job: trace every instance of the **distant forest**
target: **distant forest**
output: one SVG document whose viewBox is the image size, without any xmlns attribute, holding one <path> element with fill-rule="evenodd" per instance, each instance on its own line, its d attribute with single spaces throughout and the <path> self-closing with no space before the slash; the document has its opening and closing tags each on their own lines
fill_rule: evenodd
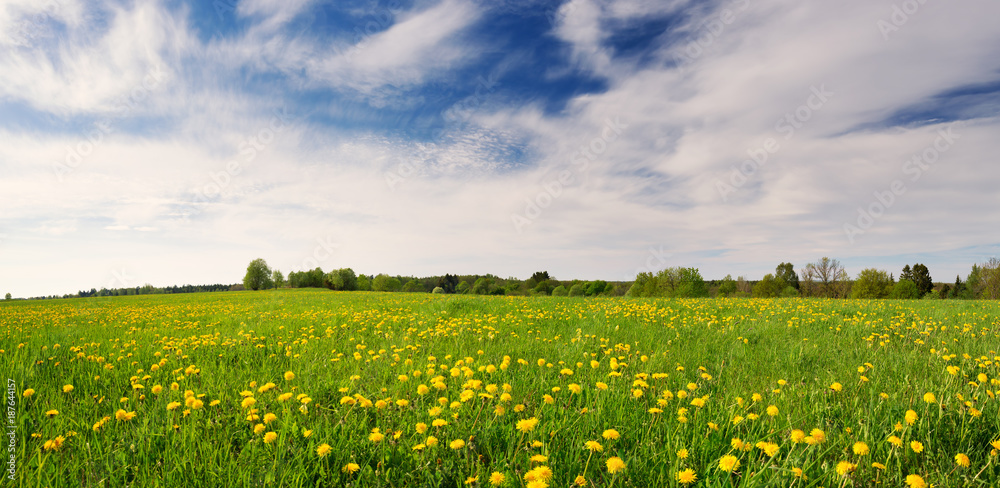
<svg viewBox="0 0 1000 488">
<path fill-rule="evenodd" d="M 263 259 L 254 260 L 248 267 L 243 284 L 244 289 L 254 290 L 287 287 L 294 288 L 326 288 L 343 291 L 420 292 L 451 294 L 545 296 L 708 297 L 811 297 L 877 299 L 1000 299 L 1000 260 L 994 258 L 982 264 L 975 264 L 964 280 L 957 275 L 954 283 L 934 282 L 927 266 L 919 263 L 903 266 L 898 278 L 893 273 L 873 268 L 864 269 L 852 279 L 838 260 L 824 257 L 797 270 L 792 263 L 780 263 L 773 274 L 767 274 L 759 281 L 750 281 L 741 276 L 734 279 L 729 275 L 721 280 L 705 280 L 697 268 L 674 267 L 655 272 L 640 272 L 634 281 L 622 282 L 571 280 L 558 280 L 545 271 L 536 272 L 527 280 L 512 278 L 503 279 L 492 275 L 447 275 L 422 278 L 402 276 L 356 274 L 350 267 L 324 272 L 320 267 L 310 271 L 291 272 L 286 278 L 279 270 L 272 270 Z"/>
<path fill-rule="evenodd" d="M 729 275 L 720 280 L 704 280 L 697 268 L 673 267 L 654 272 L 639 273 L 634 281 L 560 280 L 543 271 L 536 272 L 529 279 L 503 278 L 492 275 L 451 275 L 424 277 L 356 274 L 350 267 L 325 272 L 320 268 L 307 271 L 290 272 L 287 277 L 280 271 L 269 267 L 264 259 L 256 259 L 248 266 L 242 283 L 156 287 L 148 284 L 138 287 L 92 289 L 62 296 L 35 297 L 31 299 L 75 298 L 273 289 L 278 288 L 324 288 L 340 291 L 370 291 L 451 294 L 588 297 L 593 296 L 664 297 L 688 298 L 707 297 L 810 297 L 880 299 L 1000 299 L 1000 260 L 993 258 L 982 264 L 974 264 L 966 277 L 956 276 L 954 282 L 934 282 L 927 266 L 919 263 L 904 266 L 898 275 L 875 268 L 864 269 L 855 277 L 850 277 L 838 260 L 824 257 L 797 270 L 792 263 L 780 263 L 773 273 L 753 282 L 741 276 L 734 279 Z"/>
</svg>

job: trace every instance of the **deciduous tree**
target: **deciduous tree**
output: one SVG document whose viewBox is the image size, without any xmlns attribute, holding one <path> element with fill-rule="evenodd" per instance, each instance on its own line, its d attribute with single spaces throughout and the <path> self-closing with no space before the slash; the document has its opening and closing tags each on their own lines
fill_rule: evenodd
<svg viewBox="0 0 1000 488">
<path fill-rule="evenodd" d="M 918 289 L 912 280 L 904 280 L 902 279 L 894 284 L 889 296 L 889 298 L 896 299 L 917 299 L 921 297 Z"/>
<path fill-rule="evenodd" d="M 722 281 L 719 287 L 717 292 L 717 296 L 726 297 L 732 296 L 737 290 L 736 286 L 736 282 L 732 279 L 731 275 L 727 275 Z"/>
<path fill-rule="evenodd" d="M 849 277 L 844 268 L 838 260 L 824 257 L 816 262 L 807 264 L 802 273 L 802 281 L 808 283 L 807 288 L 808 294 L 827 297 L 844 297 L 849 286 Z"/>
<path fill-rule="evenodd" d="M 850 297 L 858 299 L 879 299 L 888 297 L 892 291 L 893 285 L 888 273 L 882 270 L 878 270 L 873 268 L 869 268 L 861 271 L 852 286 Z"/>
<path fill-rule="evenodd" d="M 799 278 L 794 269 L 794 265 L 791 263 L 781 263 L 776 268 L 775 277 L 782 279 L 788 286 L 791 286 L 797 290 L 800 288 Z"/>
<path fill-rule="evenodd" d="M 781 279 L 772 274 L 766 274 L 761 281 L 757 282 L 753 287 L 752 292 L 753 297 L 766 298 L 771 298 L 780 296 L 787 284 Z"/>
<path fill-rule="evenodd" d="M 243 282 L 244 289 L 257 290 L 271 288 L 272 286 L 271 270 L 264 259 L 255 259 L 249 264 Z"/>
</svg>

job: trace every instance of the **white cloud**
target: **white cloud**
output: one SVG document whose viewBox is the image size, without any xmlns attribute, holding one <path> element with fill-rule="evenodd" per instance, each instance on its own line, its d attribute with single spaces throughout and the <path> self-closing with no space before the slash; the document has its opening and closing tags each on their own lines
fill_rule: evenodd
<svg viewBox="0 0 1000 488">
<path fill-rule="evenodd" d="M 364 36 L 348 46 L 327 46 L 319 52 L 316 60 L 308 63 L 310 81 L 340 88 L 349 88 L 368 94 L 385 86 L 404 87 L 423 82 L 444 70 L 454 67 L 469 56 L 469 47 L 460 36 L 462 31 L 478 20 L 480 13 L 468 0 L 444 0 L 434 6 L 418 12 L 412 12 L 402 16 L 385 30 Z M 325 56 L 320 53 L 335 53 Z"/>
<path fill-rule="evenodd" d="M 65 23 L 66 33 L 53 41 L 0 50 L 0 93 L 25 102 L 40 110 L 63 115 L 74 115 L 79 113 L 118 114 L 133 110 L 130 105 L 153 89 L 161 86 L 171 76 L 178 54 L 190 44 L 184 24 L 154 2 L 142 2 L 130 9 L 106 4 L 107 26 L 98 16 L 86 17 L 84 21 Z M 66 1 L 67 12 L 75 4 Z"/>
</svg>

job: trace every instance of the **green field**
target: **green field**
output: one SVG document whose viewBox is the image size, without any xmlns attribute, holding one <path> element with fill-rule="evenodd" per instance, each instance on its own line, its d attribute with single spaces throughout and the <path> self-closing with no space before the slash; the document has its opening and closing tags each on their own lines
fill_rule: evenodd
<svg viewBox="0 0 1000 488">
<path fill-rule="evenodd" d="M 507 486 L 511 487 L 820 486 L 995 486 L 1000 478 L 1000 413 L 995 395 L 1000 386 L 1000 303 L 984 301 L 880 301 L 797 299 L 687 299 L 470 297 L 450 295 L 282 290 L 0 303 L 0 364 L 8 380 L 8 444 L 13 443 L 15 474 L 4 473 L 11 486 Z"/>
</svg>

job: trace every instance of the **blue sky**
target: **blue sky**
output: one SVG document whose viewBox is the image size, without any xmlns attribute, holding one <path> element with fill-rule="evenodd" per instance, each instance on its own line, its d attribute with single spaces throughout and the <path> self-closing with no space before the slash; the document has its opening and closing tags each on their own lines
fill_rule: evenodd
<svg viewBox="0 0 1000 488">
<path fill-rule="evenodd" d="M 363 274 L 489 273 L 523 278 L 540 269 L 560 278 L 627 280 L 638 271 L 693 265 L 709 279 L 730 274 L 756 280 L 785 260 L 800 267 L 825 255 L 840 259 L 852 275 L 869 266 L 898 274 L 904 263 L 925 262 L 936 281 L 949 281 L 1000 251 L 1000 165 L 1000 33 L 993 24 L 1000 11 L 997 2 L 889 1 L 478 0 L 374 1 L 255 0 L 147 1 L 4 0 L 0 5 L 0 290 L 24 297 L 106 287 L 240 281 L 247 262 L 260 256 L 280 270 L 350 267 Z"/>
</svg>

